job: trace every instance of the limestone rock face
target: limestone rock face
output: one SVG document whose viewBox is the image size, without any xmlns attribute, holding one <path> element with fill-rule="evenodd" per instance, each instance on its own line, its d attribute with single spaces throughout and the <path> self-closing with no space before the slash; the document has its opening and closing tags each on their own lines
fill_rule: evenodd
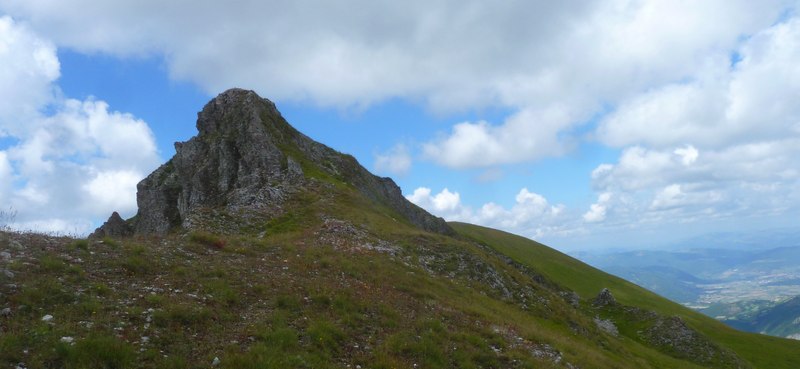
<svg viewBox="0 0 800 369">
<path fill-rule="evenodd" d="M 100 227 L 95 230 L 89 237 L 93 239 L 101 239 L 104 237 L 124 237 L 133 235 L 134 229 L 124 220 L 121 217 L 117 212 L 113 212 L 107 221 Z"/>
<path fill-rule="evenodd" d="M 398 187 L 391 179 L 377 177 L 366 170 L 351 156 L 340 153 L 305 136 L 287 123 L 271 101 L 262 98 L 252 91 L 232 89 L 222 93 L 208 103 L 198 115 L 197 125 L 198 135 L 185 142 L 175 144 L 176 152 L 174 157 L 151 174 L 137 185 L 137 200 L 139 208 L 135 223 L 135 233 L 140 234 L 164 234 L 178 227 L 191 228 L 197 215 L 210 209 L 224 209 L 230 213 L 267 214 L 281 211 L 286 199 L 292 194 L 302 191 L 308 180 L 303 168 L 321 171 L 352 185 L 366 197 L 392 209 L 416 226 L 429 231 L 449 234 L 453 232 L 443 219 L 433 216 L 406 200 Z"/>
</svg>

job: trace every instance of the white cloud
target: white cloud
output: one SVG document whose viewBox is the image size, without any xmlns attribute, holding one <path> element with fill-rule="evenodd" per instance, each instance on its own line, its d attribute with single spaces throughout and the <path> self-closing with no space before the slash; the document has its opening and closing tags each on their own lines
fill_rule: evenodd
<svg viewBox="0 0 800 369">
<path fill-rule="evenodd" d="M 620 194 L 619 201 L 614 201 L 615 215 L 614 224 L 627 224 L 633 226 L 637 224 L 695 221 L 707 221 L 713 218 L 745 218 L 762 215 L 775 215 L 783 212 L 800 210 L 800 204 L 792 194 L 796 194 L 800 177 L 797 159 L 800 155 L 800 138 L 787 138 L 782 140 L 744 144 L 716 150 L 708 149 L 700 155 L 684 146 L 673 149 L 656 150 L 635 146 L 624 150 L 616 164 L 602 164 L 592 172 L 592 183 L 596 191 L 603 193 L 612 192 Z M 588 221 L 596 215 L 605 214 L 606 207 L 599 200 L 583 218 Z"/>
<path fill-rule="evenodd" d="M 527 161 L 560 154 L 565 151 L 565 144 L 558 134 L 573 121 L 568 110 L 561 107 L 555 107 L 547 111 L 521 111 L 511 116 L 501 125 L 495 126 L 483 121 L 475 123 L 465 122 L 455 125 L 451 134 L 436 141 L 425 144 L 423 151 L 426 157 L 443 165 L 458 168 L 476 167 Z"/>
<path fill-rule="evenodd" d="M 461 210 L 460 194 L 451 192 L 446 188 L 436 195 L 431 195 L 431 189 L 424 187 L 419 187 L 410 195 L 406 198 L 419 206 L 439 214 L 450 214 L 451 216 Z"/>
<path fill-rule="evenodd" d="M 401 144 L 398 144 L 386 152 L 381 154 L 376 154 L 374 165 L 376 171 L 381 172 L 386 172 L 392 174 L 401 176 L 407 174 L 411 168 L 412 164 L 412 159 L 405 145 Z"/>
<path fill-rule="evenodd" d="M 607 192 L 599 195 L 598 200 L 596 203 L 590 205 L 590 210 L 583 214 L 582 218 L 587 222 L 593 223 L 598 222 L 605 220 L 608 207 L 608 203 L 611 201 L 612 194 Z"/>
<path fill-rule="evenodd" d="M 742 42 L 736 49 L 739 59 L 733 66 L 727 58 L 711 59 L 685 82 L 669 84 L 632 97 L 624 102 L 600 123 L 597 136 L 608 145 L 624 147 L 617 163 L 600 165 L 592 173 L 593 187 L 600 192 L 622 192 L 629 203 L 617 205 L 620 209 L 618 222 L 625 221 L 632 223 L 678 221 L 731 217 L 741 218 L 799 210 L 800 204 L 790 195 L 796 193 L 800 171 L 800 136 L 795 128 L 800 116 L 800 67 L 796 62 L 800 56 L 800 19 L 789 18 L 784 22 L 765 28 Z"/>
<path fill-rule="evenodd" d="M 126 170 L 111 170 L 97 173 L 91 180 L 83 184 L 82 189 L 87 193 L 88 197 L 94 200 L 90 205 L 94 214 L 104 214 L 110 209 L 114 209 L 129 214 L 137 209 L 136 196 L 130 196 L 136 193 L 136 186 L 143 177 L 143 173 L 138 171 Z"/>
<path fill-rule="evenodd" d="M 42 39 L 25 26 L 3 16 L 0 20 L 0 58 L 4 67 L 0 74 L 0 128 L 11 138 L 9 146 L 0 152 L 0 199 L 18 212 L 14 226 L 19 228 L 74 233 L 83 233 L 90 230 L 92 224 L 103 219 L 116 210 L 130 217 L 136 210 L 136 183 L 155 167 L 159 161 L 153 135 L 146 123 L 128 114 L 111 111 L 105 102 L 93 99 L 82 101 L 65 98 L 54 92 L 58 90 L 59 63 L 53 45 Z"/>
<path fill-rule="evenodd" d="M 68 3 L 50 0 L 6 0 L 0 10 L 25 19 L 58 44 L 88 52 L 102 52 L 121 56 L 152 54 L 164 56 L 169 73 L 176 79 L 193 81 L 212 94 L 233 86 L 252 88 L 273 99 L 310 101 L 325 106 L 361 107 L 395 97 L 423 102 L 435 111 L 459 111 L 499 106 L 512 112 L 503 122 L 465 122 L 455 126 L 450 133 L 424 146 L 427 157 L 443 165 L 459 168 L 529 161 L 564 153 L 570 146 L 570 132 L 610 105 L 633 99 L 643 92 L 697 75 L 696 66 L 721 58 L 727 60 L 728 54 L 743 38 L 771 25 L 794 2 L 780 1 L 712 0 L 708 1 L 632 0 L 553 2 L 412 1 L 399 4 L 359 0 L 339 2 L 296 1 L 288 3 L 265 1 L 244 1 L 231 4 L 189 1 L 123 1 L 77 0 Z M 681 96 L 674 96 L 676 102 L 687 101 Z"/>
<path fill-rule="evenodd" d="M 436 215 L 444 218 L 449 221 L 461 221 L 478 224 L 514 232 L 536 238 L 554 234 L 564 233 L 570 230 L 570 225 L 563 222 L 566 218 L 564 214 L 565 206 L 561 204 L 552 205 L 541 195 L 530 191 L 526 188 L 522 188 L 515 197 L 515 203 L 509 210 L 493 202 L 486 203 L 476 210 L 469 206 L 462 203 L 459 192 L 452 192 L 446 188 L 434 196 L 430 188 L 421 187 L 405 197 L 410 201 Z"/>
<path fill-rule="evenodd" d="M 669 84 L 625 101 L 619 108 L 603 121 L 598 131 L 599 137 L 609 145 L 620 146 L 640 144 L 661 148 L 688 142 L 701 147 L 718 148 L 749 142 L 780 139 L 793 132 L 792 127 L 800 121 L 800 106 L 794 102 L 800 100 L 800 67 L 796 62 L 800 55 L 800 19 L 793 18 L 785 22 L 768 28 L 754 35 L 737 49 L 742 61 L 731 67 L 728 58 L 712 59 L 708 67 L 699 69 L 688 82 Z"/>
<path fill-rule="evenodd" d="M 53 44 L 37 37 L 27 27 L 14 22 L 9 16 L 1 16 L 0 21 L 0 85 L 0 137 L 7 135 L 15 135 L 25 130 L 25 124 L 19 124 L 36 118 L 40 108 L 53 101 L 54 97 L 54 90 L 51 83 L 59 77 L 59 64 Z"/>
<path fill-rule="evenodd" d="M 673 151 L 674 154 L 681 157 L 681 161 L 683 165 L 688 166 L 694 163 L 697 159 L 699 155 L 699 151 L 691 145 L 687 145 L 686 147 L 678 148 Z"/>
<path fill-rule="evenodd" d="M 11 188 L 13 181 L 13 169 L 8 159 L 7 153 L 4 151 L 0 151 L 0 203 L 8 203 L 8 199 Z M 1 211 L 6 209 L 2 209 Z"/>
</svg>

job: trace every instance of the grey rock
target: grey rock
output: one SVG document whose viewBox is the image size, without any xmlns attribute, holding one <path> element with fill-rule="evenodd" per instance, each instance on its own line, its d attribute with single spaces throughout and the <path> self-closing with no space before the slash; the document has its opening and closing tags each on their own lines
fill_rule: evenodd
<svg viewBox="0 0 800 369">
<path fill-rule="evenodd" d="M 667 317 L 659 316 L 648 329 L 639 332 L 640 337 L 646 342 L 663 350 L 675 357 L 689 359 L 698 363 L 707 365 L 713 363 L 717 364 L 721 367 L 736 368 L 750 368 L 750 365 L 728 349 L 719 346 L 705 336 L 691 328 L 678 316 Z"/>
<path fill-rule="evenodd" d="M 10 248 L 18 251 L 22 251 L 24 248 L 22 244 L 16 240 L 10 240 L 9 245 Z"/>
<path fill-rule="evenodd" d="M 572 291 L 563 291 L 559 293 L 565 301 L 569 303 L 572 307 L 577 308 L 580 306 L 580 297 L 576 292 Z"/>
<path fill-rule="evenodd" d="M 592 301 L 592 305 L 596 307 L 601 307 L 612 306 L 617 305 L 617 301 L 613 296 L 608 288 L 604 288 Z"/>
<path fill-rule="evenodd" d="M 0 311 L 0 316 L 10 316 L 11 314 L 11 309 L 7 307 L 1 310 Z"/>
<path fill-rule="evenodd" d="M 607 319 L 603 319 L 596 317 L 593 319 L 596 326 L 601 330 L 615 337 L 619 335 L 619 331 L 615 324 L 611 320 Z"/>
<path fill-rule="evenodd" d="M 8 252 L 2 251 L 4 252 L 0 252 L 0 259 L 5 260 L 9 260 L 11 258 L 11 254 Z"/>
<path fill-rule="evenodd" d="M 89 237 L 91 239 L 101 239 L 105 237 L 125 237 L 133 235 L 134 228 L 124 220 L 123 220 L 119 214 L 115 211 L 103 225 L 95 230 Z"/>
<path fill-rule="evenodd" d="M 311 168 L 351 185 L 370 200 L 390 208 L 410 223 L 428 231 L 449 234 L 454 233 L 444 220 L 433 216 L 406 200 L 398 187 L 391 179 L 378 177 L 370 173 L 351 156 L 340 153 L 303 135 L 286 122 L 271 101 L 259 97 L 255 92 L 241 89 L 229 89 L 210 101 L 198 115 L 197 125 L 198 135 L 185 142 L 175 144 L 176 155 L 137 185 L 138 214 L 133 221 L 136 234 L 165 234 L 177 228 L 192 228 L 203 222 L 203 214 L 213 209 L 221 209 L 248 218 L 255 216 L 271 217 L 280 214 L 288 197 L 303 190 L 312 181 L 305 173 Z"/>
</svg>

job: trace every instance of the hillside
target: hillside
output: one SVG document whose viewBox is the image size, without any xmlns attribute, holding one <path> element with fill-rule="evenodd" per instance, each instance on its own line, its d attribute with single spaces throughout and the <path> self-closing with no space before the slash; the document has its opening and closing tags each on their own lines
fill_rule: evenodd
<svg viewBox="0 0 800 369">
<path fill-rule="evenodd" d="M 272 103 L 248 91 L 234 89 L 217 96 L 198 115 L 198 136 L 176 146 L 177 155 L 138 185 L 139 214 L 125 221 L 115 214 L 87 240 L 8 232 L 0 232 L 0 366 L 26 368 L 623 368 L 795 368 L 800 366 L 800 342 L 739 332 L 627 282 L 604 273 L 534 241 L 495 230 L 459 223 L 447 224 L 405 200 L 392 180 L 372 175 L 353 158 L 308 139 L 285 122 Z"/>
<path fill-rule="evenodd" d="M 668 300 L 638 286 L 592 267 L 557 251 L 525 238 L 488 228 L 458 223 L 452 225 L 458 232 L 487 245 L 521 263 L 541 271 L 552 279 L 557 280 L 567 288 L 574 290 L 584 298 L 592 296 L 598 288 L 608 287 L 620 302 L 672 316 L 679 316 L 694 328 L 733 350 L 759 368 L 793 367 L 800 359 L 800 352 L 796 352 L 800 342 L 779 338 L 738 331 L 727 326 L 718 321 Z M 764 355 L 764 350 L 769 350 L 770 355 Z"/>
<path fill-rule="evenodd" d="M 761 301 L 761 306 L 758 305 L 759 301 L 751 301 L 734 304 L 719 306 L 720 314 L 726 314 L 725 323 L 742 330 L 772 335 L 782 337 L 800 337 L 800 297 L 795 297 L 778 303 Z M 742 305 L 749 305 L 757 307 L 751 311 L 742 311 L 736 308 Z"/>
</svg>

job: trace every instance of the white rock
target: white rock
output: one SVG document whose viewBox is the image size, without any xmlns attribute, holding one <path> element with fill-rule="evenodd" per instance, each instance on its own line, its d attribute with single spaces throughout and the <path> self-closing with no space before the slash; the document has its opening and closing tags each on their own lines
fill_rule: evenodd
<svg viewBox="0 0 800 369">
<path fill-rule="evenodd" d="M 7 316 L 11 315 L 11 309 L 7 307 L 1 310 L 0 311 L 0 316 Z"/>
<path fill-rule="evenodd" d="M 218 366 L 220 363 L 220 359 L 217 357 L 215 357 L 212 362 L 212 366 Z"/>
<path fill-rule="evenodd" d="M 69 336 L 63 336 L 65 337 L 61 337 L 60 341 L 63 343 L 72 343 L 74 342 L 74 338 Z"/>
<path fill-rule="evenodd" d="M 41 318 L 41 321 L 48 322 L 52 321 L 54 317 L 52 315 L 48 314 Z"/>
</svg>

